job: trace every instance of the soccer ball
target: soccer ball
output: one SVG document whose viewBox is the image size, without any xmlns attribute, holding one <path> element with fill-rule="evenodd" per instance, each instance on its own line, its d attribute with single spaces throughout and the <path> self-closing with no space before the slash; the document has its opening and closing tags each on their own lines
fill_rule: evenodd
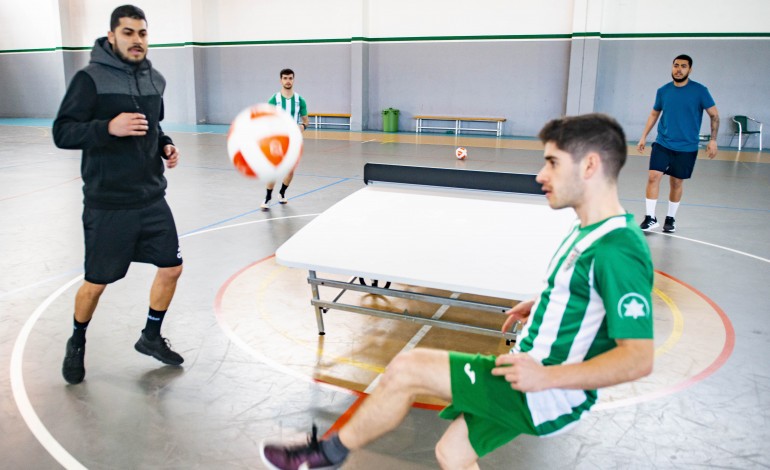
<svg viewBox="0 0 770 470">
<path fill-rule="evenodd" d="M 466 148 L 462 147 L 458 147 L 456 150 L 456 155 L 457 159 L 462 160 L 464 160 L 467 156 L 467 152 Z"/>
<path fill-rule="evenodd" d="M 297 166 L 301 157 L 303 146 L 303 138 L 297 124 L 288 112 L 268 104 L 258 104 L 245 109 L 238 114 L 232 122 L 227 135 L 227 147 L 229 158 L 239 172 L 248 177 L 268 182 L 279 181 Z"/>
</svg>

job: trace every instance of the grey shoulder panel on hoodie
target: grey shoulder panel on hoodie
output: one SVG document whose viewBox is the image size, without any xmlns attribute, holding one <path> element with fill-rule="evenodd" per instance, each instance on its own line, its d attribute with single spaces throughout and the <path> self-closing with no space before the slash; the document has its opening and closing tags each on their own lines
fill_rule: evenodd
<svg viewBox="0 0 770 470">
<path fill-rule="evenodd" d="M 106 37 L 97 39 L 91 53 L 91 59 L 89 65 L 82 70 L 94 80 L 97 94 L 118 94 L 138 96 L 163 95 L 166 83 L 165 78 L 156 70 L 152 66 L 151 62 L 146 59 L 137 66 L 129 65 L 118 58 L 114 53 Z"/>
</svg>

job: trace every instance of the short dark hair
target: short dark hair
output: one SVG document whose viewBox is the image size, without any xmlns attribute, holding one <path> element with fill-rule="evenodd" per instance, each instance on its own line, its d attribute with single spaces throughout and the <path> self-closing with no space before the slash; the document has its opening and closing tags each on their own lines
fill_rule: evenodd
<svg viewBox="0 0 770 470">
<path fill-rule="evenodd" d="M 627 145 L 623 129 L 615 119 L 607 115 L 598 113 L 577 116 L 565 117 L 547 122 L 538 135 L 543 143 L 553 142 L 559 149 L 570 154 L 575 162 L 579 162 L 590 152 L 599 153 L 606 176 L 613 181 L 617 181 L 618 176 L 627 159 Z"/>
<path fill-rule="evenodd" d="M 142 9 L 133 5 L 122 5 L 113 10 L 110 21 L 110 31 L 115 31 L 120 24 L 120 19 L 127 17 L 147 22 L 145 14 Z"/>
<path fill-rule="evenodd" d="M 294 75 L 294 71 L 293 70 L 289 68 L 285 68 L 280 71 L 279 77 L 281 77 L 285 75 Z"/>
<path fill-rule="evenodd" d="M 672 60 L 672 64 L 677 60 L 686 60 L 688 63 L 688 67 L 691 68 L 692 66 L 692 59 L 689 55 L 683 54 L 681 54 L 676 57 L 675 58 L 673 62 Z"/>
</svg>

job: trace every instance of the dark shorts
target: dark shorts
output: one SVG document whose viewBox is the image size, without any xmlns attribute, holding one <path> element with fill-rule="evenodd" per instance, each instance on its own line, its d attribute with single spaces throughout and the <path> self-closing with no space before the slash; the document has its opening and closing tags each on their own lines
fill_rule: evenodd
<svg viewBox="0 0 770 470">
<path fill-rule="evenodd" d="M 679 179 L 688 179 L 691 177 L 697 157 L 697 151 L 687 152 L 671 150 L 657 143 L 653 143 L 651 153 L 649 169 L 664 173 Z"/>
<path fill-rule="evenodd" d="M 470 442 L 477 455 L 481 457 L 511 441 L 520 434 L 537 435 L 527 403 L 527 399 L 524 393 L 512 389 L 503 376 L 493 376 L 490 371 L 495 365 L 495 357 L 454 352 L 450 352 L 450 367 L 452 394 L 452 403 L 440 413 L 440 417 L 454 420 L 462 414 L 467 424 Z"/>
<path fill-rule="evenodd" d="M 160 268 L 180 266 L 183 262 L 173 215 L 165 199 L 160 200 L 144 208 L 111 210 L 84 207 L 83 220 L 85 247 L 85 281 L 97 284 L 107 284 L 117 281 L 125 276 L 132 261 L 152 264 Z"/>
</svg>

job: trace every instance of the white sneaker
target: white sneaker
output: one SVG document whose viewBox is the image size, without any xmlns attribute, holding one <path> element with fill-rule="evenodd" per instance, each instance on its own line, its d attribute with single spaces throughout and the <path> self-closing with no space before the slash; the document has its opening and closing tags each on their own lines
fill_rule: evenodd
<svg viewBox="0 0 770 470">
<path fill-rule="evenodd" d="M 282 196 L 279 200 L 279 203 L 282 204 L 286 204 L 288 203 L 288 199 L 287 198 Z"/>
<path fill-rule="evenodd" d="M 269 206 L 267 201 L 265 202 L 263 202 L 260 206 L 261 210 L 265 211 L 269 210 Z"/>
</svg>

